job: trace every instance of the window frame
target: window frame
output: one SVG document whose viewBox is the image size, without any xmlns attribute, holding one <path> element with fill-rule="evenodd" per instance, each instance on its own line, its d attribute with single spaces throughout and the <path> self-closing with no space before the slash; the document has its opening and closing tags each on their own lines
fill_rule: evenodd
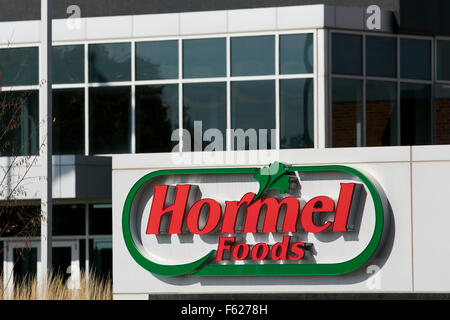
<svg viewBox="0 0 450 320">
<path fill-rule="evenodd" d="M 112 234 L 91 234 L 89 231 L 89 220 L 91 213 L 90 206 L 95 204 L 102 205 L 112 205 L 111 199 L 103 199 L 104 201 L 100 199 L 89 201 L 77 200 L 71 199 L 69 200 L 55 200 L 53 205 L 80 205 L 84 206 L 84 233 L 79 235 L 55 235 L 51 238 L 56 242 L 65 241 L 76 241 L 79 248 L 79 252 L 81 252 L 82 242 L 84 239 L 84 260 L 79 260 L 80 266 L 85 272 L 89 273 L 93 258 L 89 256 L 89 248 L 90 240 L 105 240 L 112 241 Z M 18 242 L 23 243 L 15 236 L 0 237 L 0 246 L 10 242 Z M 19 205 L 40 207 L 40 203 L 35 200 L 27 200 L 18 202 Z M 36 235 L 29 238 L 26 240 L 40 248 L 40 236 Z M 0 259 L 3 258 L 3 254 L 0 254 Z M 3 260 L 0 261 L 3 265 Z"/>
<path fill-rule="evenodd" d="M 38 61 L 37 60 L 38 66 L 38 81 L 36 84 L 30 85 L 21 85 L 5 86 L 1 86 L 2 91 L 27 90 L 37 90 L 39 89 L 41 80 L 39 78 L 39 56 L 41 52 L 40 48 L 40 44 L 39 42 L 35 42 L 33 43 L 27 43 L 19 44 L 9 43 L 6 45 L 0 45 L 0 49 L 8 49 L 29 48 L 37 48 L 38 52 L 38 57 L 37 55 Z"/>
<path fill-rule="evenodd" d="M 319 29 L 311 29 L 279 30 L 244 32 L 216 33 L 204 35 L 188 35 L 134 38 L 122 38 L 95 40 L 84 40 L 62 41 L 55 42 L 52 46 L 79 45 L 84 45 L 84 83 L 53 84 L 52 89 L 83 88 L 85 108 L 84 113 L 84 140 L 85 146 L 84 155 L 112 156 L 112 153 L 104 154 L 92 154 L 89 149 L 90 142 L 89 137 L 89 88 L 98 87 L 110 87 L 131 86 L 130 136 L 131 154 L 136 154 L 136 102 L 135 98 L 137 85 L 154 85 L 175 84 L 179 85 L 178 125 L 179 131 L 178 151 L 182 151 L 183 141 L 182 133 L 183 125 L 183 84 L 188 83 L 213 82 L 225 82 L 227 90 L 227 101 L 226 105 L 227 123 L 225 151 L 231 151 L 231 95 L 231 81 L 265 80 L 275 80 L 275 116 L 276 142 L 275 149 L 280 151 L 280 99 L 279 82 L 283 79 L 294 79 L 309 78 L 313 79 L 314 123 L 314 149 L 319 147 L 319 139 L 322 135 L 319 131 L 319 117 L 320 111 L 318 106 L 319 96 L 319 85 L 318 74 L 320 59 Z M 265 36 L 265 35 L 273 35 L 275 39 L 275 59 L 274 63 L 275 71 L 273 75 L 255 76 L 231 76 L 231 37 Z M 183 78 L 183 40 L 198 39 L 207 39 L 210 38 L 226 38 L 226 75 L 222 77 L 196 78 Z M 136 42 L 162 41 L 175 39 L 178 43 L 178 78 L 174 79 L 140 80 L 136 80 Z M 131 49 L 131 77 L 130 81 L 98 82 L 89 82 L 89 44 L 112 44 L 114 43 L 130 43 Z M 280 35 L 288 35 L 291 34 L 313 34 L 313 72 L 301 74 L 280 74 L 279 39 Z M 23 86 L 3 87 L 2 90 L 22 90 L 39 89 L 39 84 L 34 86 Z M 27 44 L 13 44 L 8 47 L 34 47 L 40 43 L 29 43 Z"/>
<path fill-rule="evenodd" d="M 449 85 L 450 87 L 450 80 L 439 80 L 438 77 L 437 70 L 438 66 L 437 65 L 438 61 L 437 56 L 437 42 L 440 41 L 450 41 L 450 36 L 436 36 L 434 39 L 432 55 L 434 60 L 433 63 L 433 76 L 434 84 L 435 84 L 432 88 L 431 96 L 432 98 L 432 106 L 433 110 L 432 117 L 432 141 L 434 145 L 436 141 L 434 133 L 436 132 L 435 124 L 436 125 L 435 117 L 436 113 L 437 106 L 436 105 L 436 89 L 438 85 Z"/>
<path fill-rule="evenodd" d="M 433 87 L 436 77 L 436 40 L 433 36 L 411 35 L 376 32 L 330 29 L 328 33 L 328 37 L 327 44 L 329 49 L 327 59 L 329 74 L 327 81 L 328 88 L 328 97 L 326 123 L 327 123 L 326 142 L 326 148 L 332 148 L 332 143 L 333 139 L 332 134 L 332 87 L 332 78 L 363 80 L 362 105 L 362 111 L 363 119 L 361 128 L 362 132 L 362 145 L 353 147 L 367 147 L 367 130 L 366 107 L 367 100 L 366 87 L 366 82 L 369 80 L 395 82 L 397 89 L 397 142 L 396 146 L 401 146 L 401 116 L 400 112 L 401 108 L 401 84 L 406 83 L 429 84 Z M 342 33 L 362 35 L 363 39 L 363 74 L 360 76 L 332 74 L 332 38 L 334 33 Z M 366 36 L 375 36 L 396 38 L 397 48 L 397 77 L 381 77 L 367 76 Z M 431 76 L 429 80 L 406 79 L 401 77 L 401 64 L 400 40 L 405 38 L 423 40 L 429 40 L 431 43 Z M 430 127 L 431 133 L 431 144 L 434 144 L 434 140 L 435 122 L 434 118 L 435 110 L 434 91 L 432 88 L 431 99 L 431 123 Z"/>
<path fill-rule="evenodd" d="M 438 61 L 437 56 L 437 45 L 438 41 L 446 41 L 450 42 L 450 36 L 436 36 L 434 39 L 433 53 L 433 57 L 434 61 L 433 68 L 435 70 L 437 70 L 438 66 L 437 65 Z M 436 71 L 433 79 L 436 84 L 450 84 L 450 80 L 439 80 L 438 78 L 437 71 Z"/>
</svg>

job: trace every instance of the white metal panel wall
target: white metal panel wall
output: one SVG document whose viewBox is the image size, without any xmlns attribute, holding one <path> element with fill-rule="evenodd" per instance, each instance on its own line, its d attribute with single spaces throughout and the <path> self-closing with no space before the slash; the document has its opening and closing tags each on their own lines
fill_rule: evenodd
<svg viewBox="0 0 450 320">
<path fill-rule="evenodd" d="M 449 275 L 450 263 L 450 246 L 448 237 L 450 224 L 450 147 L 432 146 L 430 147 L 412 147 L 412 195 L 413 210 L 411 214 L 413 226 L 413 235 L 414 287 L 415 291 L 424 292 L 450 292 L 450 279 Z"/>
<path fill-rule="evenodd" d="M 364 30 L 366 17 L 364 8 L 342 7 L 319 4 L 312 5 L 243 9 L 191 12 L 100 17 L 91 17 L 85 18 L 82 10 L 79 16 L 70 16 L 66 19 L 53 19 L 53 43 L 63 43 L 69 41 L 90 41 L 112 39 L 121 39 L 199 35 L 244 32 L 253 32 L 303 29 L 340 28 L 346 28 L 358 30 Z M 26 21 L 0 22 L 0 45 L 4 46 L 40 42 L 39 21 Z M 380 32 L 392 32 L 396 23 L 392 12 L 382 10 L 382 23 Z"/>
<path fill-rule="evenodd" d="M 372 259 L 369 264 L 380 268 L 376 274 L 372 270 L 364 268 L 344 276 L 331 277 L 207 278 L 167 278 L 154 276 L 142 268 L 132 259 L 124 245 L 121 227 L 121 218 L 124 201 L 132 185 L 145 174 L 151 171 L 163 168 L 207 167 L 207 163 L 176 165 L 171 162 L 171 154 L 147 155 L 119 155 L 113 157 L 113 229 L 114 291 L 115 295 L 137 293 L 188 293 L 301 292 L 450 292 L 450 281 L 447 276 L 447 271 L 450 267 L 450 247 L 447 240 L 450 206 L 448 199 L 450 192 L 446 182 L 450 179 L 450 146 L 425 146 L 417 147 L 360 148 L 305 150 L 280 150 L 278 156 L 278 160 L 290 165 L 310 165 L 339 164 L 349 166 L 369 174 L 381 185 L 392 209 L 393 220 L 386 242 L 379 255 Z M 244 164 L 250 166 L 264 166 L 268 164 L 266 160 L 256 161 Z M 226 167 L 238 165 L 228 163 Z"/>
</svg>

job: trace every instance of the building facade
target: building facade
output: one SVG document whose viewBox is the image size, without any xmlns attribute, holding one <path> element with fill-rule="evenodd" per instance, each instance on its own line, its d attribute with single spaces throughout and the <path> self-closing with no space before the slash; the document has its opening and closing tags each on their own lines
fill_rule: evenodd
<svg viewBox="0 0 450 320">
<path fill-rule="evenodd" d="M 401 261 L 409 261 L 403 279 L 381 288 L 382 292 L 449 292 L 450 286 L 436 278 L 431 281 L 421 276 L 422 261 L 413 244 L 428 238 L 420 228 L 413 232 L 423 217 L 414 218 L 422 208 L 413 179 L 427 184 L 442 173 L 441 187 L 449 164 L 450 64 L 450 29 L 445 17 L 450 15 L 450 9 L 445 1 L 295 1 L 247 1 L 152 1 L 143 3 L 136 1 L 56 1 L 53 12 L 53 183 L 54 215 L 53 223 L 54 266 L 63 270 L 70 266 L 105 274 L 114 270 L 114 292 L 117 297 L 148 297 L 148 293 L 242 292 L 235 287 L 204 282 L 204 286 L 180 282 L 134 279 L 153 289 L 137 287 L 123 275 L 125 271 L 137 272 L 122 239 L 122 210 L 127 192 L 141 176 L 158 169 L 264 166 L 275 160 L 292 165 L 342 164 L 365 169 L 381 184 L 390 205 L 396 228 L 391 240 L 389 258 L 383 257 L 386 279 L 400 269 Z M 21 158 L 31 163 L 23 193 L 15 195 L 15 207 L 3 196 L 4 212 L 19 207 L 27 212 L 38 209 L 42 182 L 39 178 L 38 136 L 39 118 L 39 1 L 10 3 L 5 1 L 0 24 L 2 75 L 2 101 L 15 101 L 21 115 L 20 126 L 8 133 L 1 160 L 6 171 L 13 162 L 13 173 L 26 170 L 27 164 L 14 165 Z M 10 285 L 10 278 L 38 272 L 39 237 L 31 237 L 31 251 L 26 251 L 26 259 L 13 266 L 25 242 L 12 233 L 2 236 L 4 286 Z M 366 292 L 366 278 L 358 274 L 337 281 L 338 285 L 316 285 L 308 278 L 305 285 L 290 286 L 287 280 L 260 280 L 266 292 Z M 400 180 L 404 194 L 397 193 L 393 176 Z M 417 250 L 429 253 L 423 261 L 430 261 L 435 256 L 417 245 Z M 245 292 L 255 291 L 247 282 Z M 436 160 L 442 168 L 434 168 Z"/>
</svg>

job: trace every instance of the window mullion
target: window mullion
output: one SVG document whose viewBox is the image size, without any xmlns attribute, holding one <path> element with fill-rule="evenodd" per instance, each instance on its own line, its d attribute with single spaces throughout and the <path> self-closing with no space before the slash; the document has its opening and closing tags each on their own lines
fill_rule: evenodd
<svg viewBox="0 0 450 320">
<path fill-rule="evenodd" d="M 275 136 L 276 134 L 275 140 L 276 142 L 275 149 L 278 150 L 280 149 L 280 104 L 279 75 L 279 34 L 276 34 L 275 37 L 275 93 L 275 113 L 276 117 L 275 122 Z M 270 133 L 270 135 L 272 141 L 272 137 Z M 272 150 L 274 146 L 271 146 Z"/>
<path fill-rule="evenodd" d="M 227 117 L 226 134 L 225 132 L 226 140 L 226 146 L 225 150 L 230 151 L 232 150 L 231 137 L 231 80 L 231 42 L 230 37 L 231 36 L 227 35 L 226 40 L 226 79 L 227 77 L 226 84 L 226 109 L 227 107 L 226 113 Z"/>
<path fill-rule="evenodd" d="M 89 56 L 88 51 L 89 45 L 85 43 L 84 48 L 84 62 L 85 60 L 84 69 L 84 88 L 85 98 L 84 113 L 85 119 L 84 123 L 85 127 L 84 133 L 85 139 L 85 155 L 88 156 L 90 151 L 89 148 L 89 120 L 90 122 L 89 112 L 90 108 L 89 107 L 89 78 L 88 80 L 89 74 Z"/>
<path fill-rule="evenodd" d="M 131 43 L 131 82 L 132 80 L 131 89 L 131 129 L 130 127 L 131 133 L 131 152 L 132 154 L 136 153 L 136 101 L 135 72 L 135 43 L 134 39 Z"/>
<path fill-rule="evenodd" d="M 183 76 L 183 69 L 182 65 L 183 61 L 183 40 L 179 38 L 178 43 L 178 81 L 179 79 L 178 88 L 178 106 L 179 128 L 179 152 L 189 151 L 193 151 L 191 150 L 184 150 L 183 145 L 183 90 L 183 86 L 182 82 Z"/>
</svg>

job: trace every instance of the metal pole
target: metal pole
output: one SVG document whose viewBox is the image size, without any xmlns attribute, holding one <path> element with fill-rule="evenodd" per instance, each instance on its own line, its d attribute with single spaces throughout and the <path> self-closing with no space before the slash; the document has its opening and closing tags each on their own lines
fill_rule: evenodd
<svg viewBox="0 0 450 320">
<path fill-rule="evenodd" d="M 41 190 L 41 212 L 42 216 L 41 223 L 40 271 L 39 269 L 38 283 L 40 288 L 41 299 L 45 297 L 45 291 L 48 274 L 52 266 L 52 27 L 51 6 L 52 0 L 41 0 L 41 40 L 39 60 L 40 80 L 40 102 L 39 106 L 40 124 L 40 161 L 42 168 L 43 182 L 43 186 Z"/>
</svg>

